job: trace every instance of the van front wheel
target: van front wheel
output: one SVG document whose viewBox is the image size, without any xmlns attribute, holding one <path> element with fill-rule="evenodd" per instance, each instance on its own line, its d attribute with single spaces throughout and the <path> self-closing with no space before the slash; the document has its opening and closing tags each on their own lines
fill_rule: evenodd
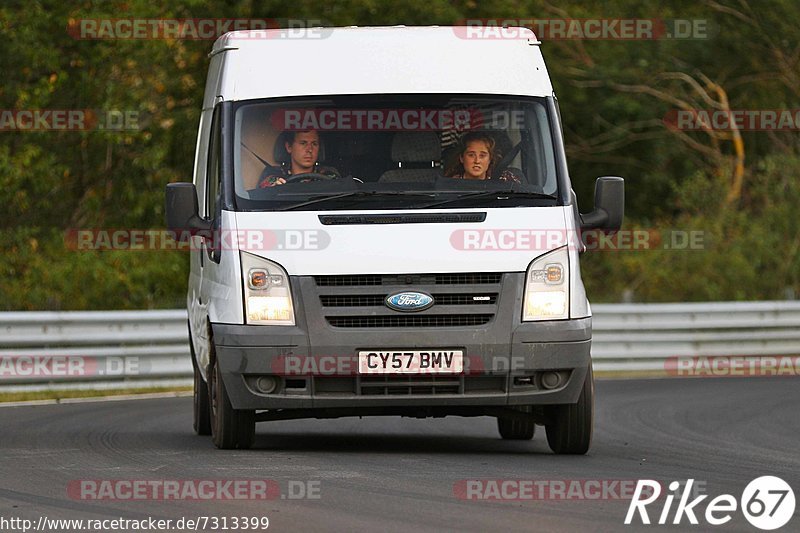
<svg viewBox="0 0 800 533">
<path fill-rule="evenodd" d="M 199 370 L 190 327 L 189 325 L 189 345 L 194 373 L 193 400 L 193 428 L 198 435 L 211 435 L 209 393 L 207 383 L 202 377 Z"/>
<path fill-rule="evenodd" d="M 211 430 L 213 443 L 219 449 L 249 449 L 254 442 L 255 430 L 255 411 L 249 410 L 237 410 L 233 408 L 224 385 L 218 363 L 215 358 L 209 377 L 209 399 L 211 415 Z"/>
<path fill-rule="evenodd" d="M 578 402 L 574 404 L 554 405 L 548 407 L 548 422 L 545 427 L 548 444 L 552 451 L 558 454 L 585 454 L 590 449 L 593 427 L 594 393 L 594 384 L 592 368 L 590 364 Z"/>
<path fill-rule="evenodd" d="M 529 420 L 513 417 L 498 417 L 497 421 L 499 433 L 504 440 L 530 440 L 534 437 L 535 431 L 535 424 L 532 416 Z M 532 413 L 532 406 L 522 406 L 514 409 L 526 413 Z"/>
<path fill-rule="evenodd" d="M 195 432 L 199 435 L 211 435 L 209 396 L 208 386 L 195 365 L 194 371 L 193 406 L 193 425 Z"/>
</svg>

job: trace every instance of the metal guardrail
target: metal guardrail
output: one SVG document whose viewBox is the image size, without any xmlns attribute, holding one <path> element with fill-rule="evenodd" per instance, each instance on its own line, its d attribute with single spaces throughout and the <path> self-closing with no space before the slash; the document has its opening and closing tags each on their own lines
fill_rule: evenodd
<svg viewBox="0 0 800 533">
<path fill-rule="evenodd" d="M 192 371 L 187 340 L 187 316 L 184 310 L 158 311 L 64 312 L 22 312 L 0 313 L 0 391 L 58 388 L 119 388 L 160 385 L 189 384 Z M 595 370 L 599 372 L 663 372 L 668 358 L 691 356 L 767 356 L 800 354 L 800 301 L 655 304 L 606 304 L 593 306 L 593 354 Z"/>
<path fill-rule="evenodd" d="M 0 315 L 0 392 L 27 391 L 55 388 L 62 389 L 98 389 L 188 385 L 192 371 L 188 345 L 187 314 L 185 310 L 158 310 L 152 311 L 8 312 Z"/>
<path fill-rule="evenodd" d="M 593 336 L 592 353 L 596 370 L 605 371 L 636 372 L 664 371 L 667 358 L 698 356 L 765 356 L 800 355 L 800 301 L 765 301 L 761 302 L 733 302 L 654 304 L 606 304 L 593 306 Z"/>
</svg>

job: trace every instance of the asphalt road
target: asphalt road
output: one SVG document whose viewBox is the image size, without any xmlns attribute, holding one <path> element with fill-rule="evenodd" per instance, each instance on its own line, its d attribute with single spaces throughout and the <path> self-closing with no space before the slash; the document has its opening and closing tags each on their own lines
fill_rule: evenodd
<svg viewBox="0 0 800 533">
<path fill-rule="evenodd" d="M 617 381 L 598 381 L 594 443 L 588 456 L 554 456 L 548 449 L 542 427 L 532 442 L 509 442 L 499 439 L 494 418 L 405 419 L 385 418 L 285 421 L 258 424 L 255 448 L 248 451 L 218 451 L 209 438 L 195 436 L 191 429 L 191 398 L 158 399 L 0 408 L 0 519 L 78 519 L 172 519 L 215 516 L 222 532 L 222 517 L 269 517 L 269 530 L 288 531 L 439 531 L 447 529 L 493 531 L 650 531 L 690 529 L 685 517 L 681 526 L 623 526 L 631 495 L 621 497 L 612 480 L 635 484 L 635 480 L 651 478 L 665 483 L 695 479 L 701 492 L 714 496 L 728 492 L 738 499 L 751 479 L 772 474 L 787 480 L 800 500 L 800 380 L 793 378 L 726 378 Z M 167 500 L 89 499 L 112 486 L 116 496 L 126 497 L 130 480 L 177 480 L 184 491 L 202 480 L 243 480 L 253 496 L 259 496 L 256 480 L 268 480 L 267 500 Z M 498 501 L 464 499 L 466 480 L 535 480 L 554 491 L 545 497 Z M 561 498 L 557 482 L 583 487 L 583 497 L 597 497 L 590 480 L 609 487 L 606 499 Z M 756 531 L 738 509 L 729 524 L 713 527 L 703 523 L 693 531 Z M 471 487 L 471 497 L 496 495 L 489 481 Z M 800 531 L 800 504 L 793 517 L 781 531 Z M 650 519 L 657 521 L 665 499 L 654 502 Z M 523 484 L 505 484 L 507 497 Z M 696 507 L 701 516 L 710 497 Z M 226 496 L 225 487 L 214 489 L 217 496 Z M 91 486 L 80 480 L 106 480 Z M 304 491 L 313 498 L 293 499 Z M 14 531 L 9 522 L 1 530 Z"/>
</svg>

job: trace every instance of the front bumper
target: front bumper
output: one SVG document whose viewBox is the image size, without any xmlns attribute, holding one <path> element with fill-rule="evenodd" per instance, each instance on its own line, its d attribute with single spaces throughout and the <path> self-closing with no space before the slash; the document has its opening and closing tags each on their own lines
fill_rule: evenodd
<svg viewBox="0 0 800 533">
<path fill-rule="evenodd" d="M 338 331 L 334 328 L 317 326 L 312 337 L 302 320 L 295 326 L 257 326 L 212 324 L 216 356 L 233 408 L 254 410 L 352 408 L 355 415 L 360 408 L 384 407 L 401 408 L 492 406 L 564 404 L 577 402 L 591 359 L 591 318 L 568 320 L 514 324 L 509 336 L 508 323 L 502 321 L 483 328 L 423 328 L 408 330 L 381 328 Z M 459 375 L 363 376 L 358 374 L 357 351 L 376 349 L 462 349 L 465 357 L 465 372 Z M 546 371 L 556 371 L 564 378 L 557 388 L 547 389 L 542 385 L 541 376 Z M 258 377 L 277 376 L 278 387 L 270 394 L 259 392 L 257 384 Z"/>
</svg>

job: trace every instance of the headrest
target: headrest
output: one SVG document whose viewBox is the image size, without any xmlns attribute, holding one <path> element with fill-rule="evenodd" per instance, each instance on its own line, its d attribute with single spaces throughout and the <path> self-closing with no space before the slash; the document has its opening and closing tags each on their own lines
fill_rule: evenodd
<svg viewBox="0 0 800 533">
<path fill-rule="evenodd" d="M 490 135 L 495 141 L 495 150 L 497 159 L 499 160 L 508 155 L 514 145 L 509 136 L 508 133 L 502 130 L 486 130 L 486 133 Z"/>
<path fill-rule="evenodd" d="M 400 132 L 395 134 L 392 142 L 391 155 L 393 162 L 429 162 L 441 159 L 441 146 L 439 136 L 434 132 Z"/>
</svg>

